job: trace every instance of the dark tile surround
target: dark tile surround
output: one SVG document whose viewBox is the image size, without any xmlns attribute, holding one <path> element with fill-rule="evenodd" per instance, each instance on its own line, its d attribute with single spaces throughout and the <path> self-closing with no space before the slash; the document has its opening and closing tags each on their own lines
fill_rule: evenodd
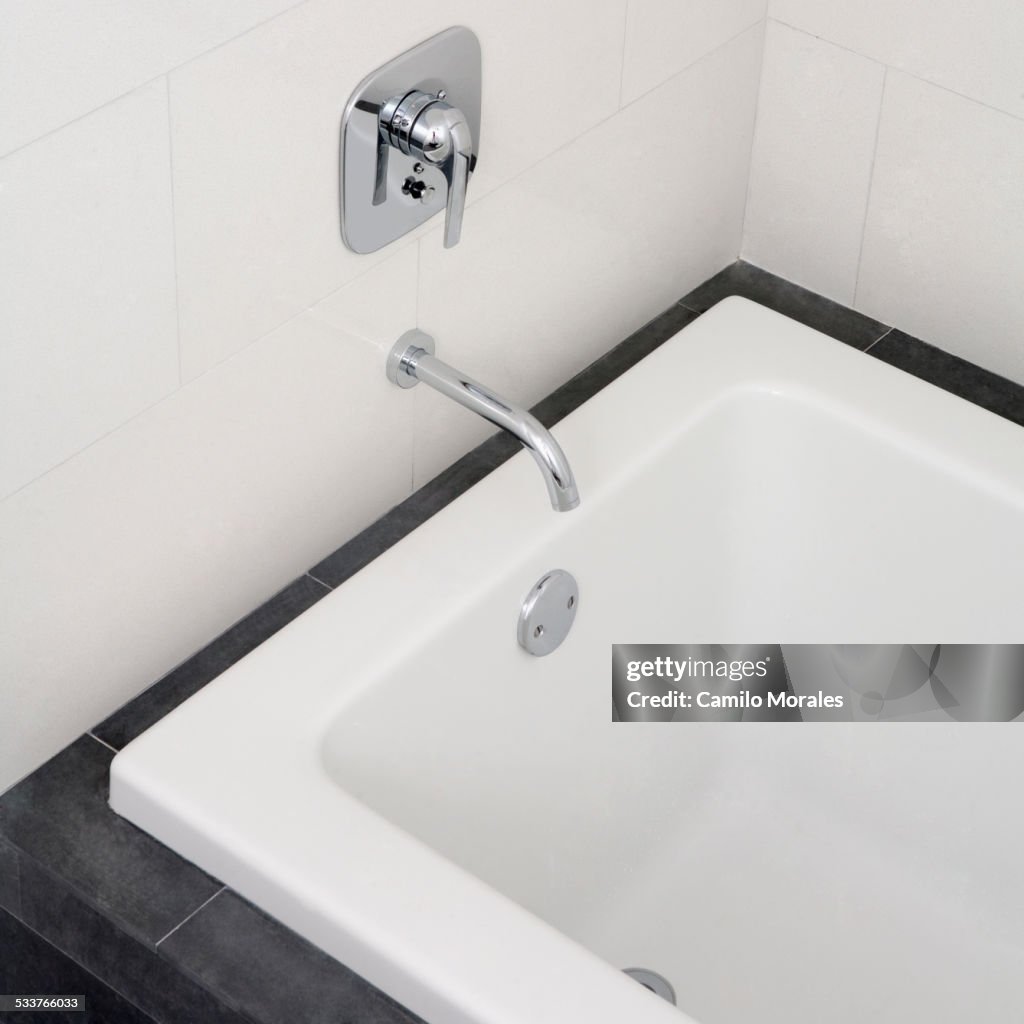
<svg viewBox="0 0 1024 1024">
<path fill-rule="evenodd" d="M 86 734 L 7 793 L 0 803 L 0 830 L 20 852 L 22 916 L 37 894 L 29 891 L 26 872 L 41 864 L 100 911 L 118 922 L 122 930 L 143 943 L 154 944 L 220 889 L 222 885 L 120 817 L 94 813 L 97 806 L 106 803 L 109 768 L 114 752 Z"/>
<path fill-rule="evenodd" d="M 11 914 L 0 909 L 0 994 L 60 994 L 84 996 L 86 1003 L 86 1012 L 21 1012 L 0 1017 L 16 1024 L 157 1024 L 154 1020 L 100 981 L 96 976 L 56 949 L 23 924 Z"/>
<path fill-rule="evenodd" d="M 306 574 L 296 580 L 220 636 L 94 728 L 91 734 L 118 751 L 166 714 L 327 594 L 330 589 Z"/>
<path fill-rule="evenodd" d="M 1024 426 L 1024 402 L 1021 387 L 995 374 L 897 330 L 893 329 L 870 349 L 870 355 L 934 384 L 1019 425 Z"/>
<path fill-rule="evenodd" d="M 808 326 L 856 348 L 865 350 L 889 330 L 886 325 L 744 262 L 740 261 L 730 266 L 682 299 L 681 303 L 701 314 L 727 296 L 738 295 L 764 305 Z"/>
<path fill-rule="evenodd" d="M 409 1024 L 417 1019 L 362 979 L 115 814 L 106 804 L 109 765 L 114 752 L 511 456 L 518 448 L 512 439 L 498 434 L 471 452 L 191 658 L 0 797 L 0 992 L 85 994 L 87 1014 L 11 1014 L 13 1024 L 62 1021 L 113 1024 L 281 1024 L 295 1021 L 358 1024 Z M 1024 388 L 740 261 L 719 273 L 542 401 L 533 411 L 551 426 L 726 295 L 742 294 L 1024 426 Z"/>
</svg>

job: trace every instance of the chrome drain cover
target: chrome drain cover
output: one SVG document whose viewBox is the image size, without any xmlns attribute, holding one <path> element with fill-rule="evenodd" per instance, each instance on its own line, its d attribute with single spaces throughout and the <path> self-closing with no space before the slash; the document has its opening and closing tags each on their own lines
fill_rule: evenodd
<svg viewBox="0 0 1024 1024">
<path fill-rule="evenodd" d="M 672 985 L 661 975 L 653 971 L 643 968 L 627 968 L 623 972 L 672 1005 L 676 1005 L 676 996 Z"/>
</svg>

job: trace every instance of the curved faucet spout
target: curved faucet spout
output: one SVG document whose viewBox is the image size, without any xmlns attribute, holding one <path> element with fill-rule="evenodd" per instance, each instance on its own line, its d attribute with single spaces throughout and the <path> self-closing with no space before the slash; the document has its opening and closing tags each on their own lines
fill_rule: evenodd
<svg viewBox="0 0 1024 1024">
<path fill-rule="evenodd" d="M 490 389 L 458 371 L 433 355 L 432 339 L 418 330 L 404 334 L 392 351 L 388 363 L 388 377 L 395 383 L 407 388 L 421 381 L 515 436 L 534 458 L 544 478 L 552 506 L 556 511 L 567 511 L 579 506 L 580 498 L 572 471 L 564 452 L 549 431 L 529 412 L 516 406 Z"/>
</svg>

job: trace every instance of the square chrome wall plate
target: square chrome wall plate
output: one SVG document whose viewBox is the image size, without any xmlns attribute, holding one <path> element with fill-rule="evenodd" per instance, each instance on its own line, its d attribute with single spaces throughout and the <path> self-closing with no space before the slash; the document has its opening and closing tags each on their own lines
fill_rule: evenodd
<svg viewBox="0 0 1024 1024">
<path fill-rule="evenodd" d="M 446 207 L 450 181 L 441 168 L 387 143 L 381 129 L 382 116 L 397 107 L 396 101 L 416 91 L 444 101 L 463 115 L 472 139 L 469 173 L 474 168 L 479 150 L 481 111 L 481 53 L 478 39 L 470 29 L 458 25 L 441 32 L 374 71 L 359 84 L 346 105 L 341 125 L 340 176 L 342 237 L 347 247 L 358 253 L 371 253 L 400 237 Z"/>
</svg>

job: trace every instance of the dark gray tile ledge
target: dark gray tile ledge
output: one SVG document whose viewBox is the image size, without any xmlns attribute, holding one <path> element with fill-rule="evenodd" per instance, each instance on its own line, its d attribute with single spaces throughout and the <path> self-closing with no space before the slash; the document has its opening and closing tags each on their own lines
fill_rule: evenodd
<svg viewBox="0 0 1024 1024">
<path fill-rule="evenodd" d="M 370 984 L 111 811 L 106 802 L 109 768 L 113 753 L 509 458 L 519 446 L 506 435 L 496 435 L 475 449 L 210 644 L 0 797 L 0 943 L 5 951 L 0 977 L 6 992 L 29 988 L 88 994 L 91 1015 L 64 1015 L 79 1024 L 102 1020 L 108 1024 L 177 1024 L 192 1021 L 215 1024 L 283 1024 L 291 1021 L 412 1024 L 418 1019 Z M 736 262 L 703 284 L 538 404 L 532 411 L 550 427 L 721 299 L 738 293 L 1024 426 L 1024 388 L 746 263 Z"/>
</svg>

